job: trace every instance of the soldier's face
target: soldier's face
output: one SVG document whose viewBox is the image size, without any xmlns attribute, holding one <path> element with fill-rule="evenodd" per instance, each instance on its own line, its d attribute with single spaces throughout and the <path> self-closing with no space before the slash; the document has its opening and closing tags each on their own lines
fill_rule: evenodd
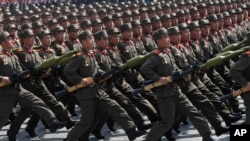
<svg viewBox="0 0 250 141">
<path fill-rule="evenodd" d="M 100 40 L 96 40 L 96 45 L 101 48 L 104 49 L 107 47 L 109 42 L 108 43 L 108 38 L 104 38 Z"/>
<path fill-rule="evenodd" d="M 152 24 L 147 24 L 143 26 L 143 33 L 147 34 L 152 32 Z"/>
<path fill-rule="evenodd" d="M 162 47 L 166 48 L 170 47 L 170 40 L 168 35 L 163 36 L 160 40 L 159 38 L 157 41 L 157 45 L 160 47 Z"/>
<path fill-rule="evenodd" d="M 191 34 L 191 39 L 192 39 L 196 40 L 200 38 L 201 32 L 200 28 L 199 27 L 195 27 L 197 28 L 192 29 L 190 33 L 191 33 L 190 36 Z"/>
<path fill-rule="evenodd" d="M 142 33 L 142 27 L 140 26 L 133 28 L 133 35 L 136 36 L 140 36 Z"/>
<path fill-rule="evenodd" d="M 169 36 L 170 38 L 170 42 L 174 44 L 178 44 L 180 41 L 180 34 L 178 33 L 176 34 L 174 34 Z"/>
<path fill-rule="evenodd" d="M 184 29 L 181 33 L 181 40 L 184 41 L 189 41 L 190 39 L 190 34 L 189 29 Z"/>
<path fill-rule="evenodd" d="M 93 48 L 94 44 L 94 40 L 93 36 L 89 36 L 91 37 L 86 38 L 88 39 L 82 40 L 82 44 L 85 49 L 87 50 L 91 50 Z"/>
<path fill-rule="evenodd" d="M 210 26 L 211 30 L 217 30 L 218 28 L 218 21 L 212 21 L 214 22 L 210 22 Z"/>
<path fill-rule="evenodd" d="M 49 47 L 51 44 L 51 36 L 49 35 L 44 36 L 41 40 L 43 46 L 44 44 L 45 47 Z"/>
<path fill-rule="evenodd" d="M 2 42 L 2 46 L 5 50 L 9 51 L 13 48 L 14 44 L 13 43 L 13 39 L 11 37 L 7 37 L 4 42 L 3 40 Z"/>
<path fill-rule="evenodd" d="M 171 20 L 169 19 L 162 21 L 162 26 L 166 28 L 167 28 L 171 26 Z"/>
<path fill-rule="evenodd" d="M 224 19 L 224 25 L 227 26 L 231 26 L 232 22 L 230 17 L 228 17 Z"/>
<path fill-rule="evenodd" d="M 210 33 L 210 26 L 209 25 L 205 25 L 201 27 L 201 35 L 206 36 L 208 36 Z"/>
<path fill-rule="evenodd" d="M 55 37 L 56 41 L 60 41 L 58 42 L 63 41 L 65 40 L 65 32 L 60 32 L 56 34 Z"/>
<path fill-rule="evenodd" d="M 120 38 L 119 34 L 115 34 L 110 36 L 109 37 L 109 44 L 113 45 L 117 45 L 119 43 L 120 39 Z"/>
<path fill-rule="evenodd" d="M 161 25 L 161 21 L 156 21 L 155 23 L 154 21 L 152 28 L 153 30 L 157 30 L 157 29 L 161 28 L 162 24 Z"/>
<path fill-rule="evenodd" d="M 31 37 L 27 37 L 23 39 L 23 42 L 26 47 L 32 47 L 34 45 L 35 39 L 34 41 L 34 36 L 29 36 Z"/>
<path fill-rule="evenodd" d="M 127 40 L 131 40 L 133 37 L 133 31 L 131 30 L 126 31 L 122 32 L 122 34 L 123 38 Z"/>
</svg>

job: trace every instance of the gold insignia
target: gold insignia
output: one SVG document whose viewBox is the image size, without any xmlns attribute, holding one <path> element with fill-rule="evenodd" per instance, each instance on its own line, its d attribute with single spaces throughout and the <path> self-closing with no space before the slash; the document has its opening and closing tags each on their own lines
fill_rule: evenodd
<svg viewBox="0 0 250 141">
<path fill-rule="evenodd" d="M 8 59 L 6 58 L 3 59 L 3 64 L 6 65 L 8 64 Z"/>
<path fill-rule="evenodd" d="M 126 46 L 125 48 L 125 52 L 127 52 L 128 54 L 129 50 L 129 46 Z"/>
<path fill-rule="evenodd" d="M 89 66 L 89 64 L 87 60 L 85 60 L 85 66 Z"/>
<path fill-rule="evenodd" d="M 29 57 L 25 56 L 24 61 L 25 62 L 27 63 L 28 62 L 28 58 Z"/>
<path fill-rule="evenodd" d="M 164 58 L 164 63 L 167 64 L 168 62 L 168 60 L 166 56 Z"/>
</svg>

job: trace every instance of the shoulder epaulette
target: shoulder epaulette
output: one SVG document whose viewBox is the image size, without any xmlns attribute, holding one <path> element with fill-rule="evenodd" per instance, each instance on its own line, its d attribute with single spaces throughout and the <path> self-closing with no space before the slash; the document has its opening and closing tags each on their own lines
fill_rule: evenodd
<svg viewBox="0 0 250 141">
<path fill-rule="evenodd" d="M 22 52 L 26 51 L 22 48 L 19 48 L 14 51 L 16 52 Z"/>
<path fill-rule="evenodd" d="M 94 49 L 96 50 L 92 50 L 91 49 L 92 53 L 96 53 L 101 51 L 98 49 Z"/>
<path fill-rule="evenodd" d="M 155 54 L 156 55 L 160 54 L 161 52 L 161 50 L 160 49 L 156 49 Z"/>
<path fill-rule="evenodd" d="M 82 52 L 77 52 L 75 55 L 75 57 L 78 57 L 84 54 L 84 52 L 80 51 Z"/>
</svg>

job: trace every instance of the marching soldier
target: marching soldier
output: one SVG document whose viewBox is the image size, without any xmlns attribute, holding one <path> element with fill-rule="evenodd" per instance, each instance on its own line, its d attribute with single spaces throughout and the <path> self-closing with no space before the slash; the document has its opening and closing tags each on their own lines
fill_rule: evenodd
<svg viewBox="0 0 250 141">
<path fill-rule="evenodd" d="M 144 47 L 144 45 L 142 41 L 142 29 L 141 24 L 139 20 L 135 20 L 131 22 L 131 23 L 133 30 L 133 39 L 132 39 L 138 54 L 141 55 L 145 55 L 147 52 Z"/>
<path fill-rule="evenodd" d="M 237 83 L 243 87 L 248 88 L 246 89 L 250 90 L 250 77 L 249 73 L 250 69 L 250 52 L 249 50 L 243 54 L 238 61 L 234 64 L 230 70 L 230 73 L 232 77 Z M 248 92 L 242 95 L 243 101 L 244 99 L 244 104 L 246 108 L 246 119 L 244 123 L 243 124 L 249 125 L 250 123 L 250 113 L 249 109 L 250 105 L 249 106 L 250 97 L 250 93 L 248 90 Z"/>
<path fill-rule="evenodd" d="M 116 76 L 115 83 L 116 87 L 136 105 L 140 111 L 142 111 L 148 118 L 152 123 L 156 122 L 159 118 L 159 116 L 156 110 L 148 100 L 143 97 L 139 94 L 136 95 L 132 94 L 133 89 L 125 80 L 123 76 L 118 76 L 117 78 Z M 109 45 L 107 49 L 110 58 L 116 67 L 122 65 L 123 61 L 122 63 L 121 55 L 117 47 L 118 44 L 120 39 L 119 38 L 120 33 L 118 29 L 117 28 L 113 28 L 107 31 L 107 32 L 109 36 Z"/>
<path fill-rule="evenodd" d="M 32 110 L 38 114 L 39 116 L 45 120 L 49 127 L 51 132 L 55 132 L 57 130 L 56 129 L 64 127 L 64 124 L 55 121 L 56 117 L 53 113 L 43 101 L 39 98 L 23 88 L 18 82 L 10 79 L 11 75 L 20 73 L 22 70 L 21 66 L 20 66 L 18 58 L 10 51 L 13 47 L 13 41 L 9 33 L 7 32 L 2 32 L 0 35 L 0 43 L 3 49 L 0 56 L 1 62 L 0 81 L 4 86 L 0 87 L 1 95 L 1 107 L 5 107 L 4 108 L 0 110 L 0 115 L 2 119 L 0 123 L 0 127 L 1 129 L 9 117 L 9 115 L 12 109 L 15 105 L 17 103 L 19 103 L 22 107 L 22 108 L 18 115 L 12 124 L 14 124 L 20 120 L 22 113 L 25 112 L 23 109 L 24 108 L 31 111 Z M 19 132 L 14 132 L 10 129 L 7 133 L 9 138 L 9 141 L 16 141 L 16 134 Z"/>
<path fill-rule="evenodd" d="M 197 108 L 200 109 L 203 114 L 208 120 L 214 128 L 217 136 L 221 135 L 223 133 L 228 131 L 229 129 L 222 126 L 221 123 L 221 118 L 214 107 L 214 106 L 206 95 L 209 93 L 202 93 L 192 81 L 191 75 L 190 74 L 183 77 L 183 81 L 177 82 L 179 85 L 182 91 Z M 169 48 L 171 52 L 174 57 L 176 64 L 180 69 L 185 70 L 189 69 L 189 66 L 191 66 L 188 61 L 187 57 L 185 55 L 185 49 L 184 45 L 180 44 L 180 31 L 178 27 L 175 26 L 168 29 L 168 33 L 170 37 L 170 43 L 173 45 Z M 182 32 L 182 34 L 188 34 L 188 30 L 186 22 L 179 25 L 179 26 Z M 191 64 L 194 65 L 196 64 Z"/>
<path fill-rule="evenodd" d="M 142 32 L 143 34 L 142 39 L 144 47 L 147 52 L 150 52 L 156 49 L 156 45 L 152 38 L 151 31 L 152 33 L 152 24 L 149 18 L 144 18 L 146 19 L 141 20 Z"/>
<path fill-rule="evenodd" d="M 67 31 L 69 36 L 69 40 L 68 40 L 65 42 L 69 49 L 72 50 L 81 51 L 81 45 L 77 37 L 79 33 L 80 28 L 79 27 L 77 24 L 72 24 L 67 27 Z"/>
<path fill-rule="evenodd" d="M 214 105 L 218 111 L 219 113 L 226 123 L 228 125 L 240 119 L 241 117 L 239 116 L 235 116 L 231 115 L 229 110 L 227 106 L 219 100 L 218 96 L 223 96 L 221 89 L 213 83 L 207 75 L 205 71 L 206 70 L 198 72 L 197 74 L 202 83 L 213 93 L 215 93 L 217 96 L 213 95 L 207 95 L 207 96 L 209 99 Z M 193 22 L 191 22 L 189 27 L 191 34 L 190 33 L 191 40 L 189 43 L 193 50 L 196 58 L 198 61 L 199 62 L 204 62 L 205 58 L 205 57 L 203 54 L 204 51 L 202 49 L 200 45 L 199 38 L 200 40 L 200 26 L 197 20 Z M 205 90 L 204 90 L 197 85 L 201 92 L 206 93 Z"/>
<path fill-rule="evenodd" d="M 174 83 L 168 83 L 167 76 L 172 76 L 177 67 L 172 56 L 167 49 L 170 47 L 170 44 L 167 30 L 165 28 L 161 28 L 153 33 L 153 37 L 158 47 L 158 52 L 148 60 L 142 65 L 141 70 L 150 80 L 159 81 L 165 85 L 160 87 L 155 88 L 155 92 L 157 96 L 157 104 L 158 102 L 161 117 L 161 121 L 155 123 L 147 135 L 146 140 L 149 141 L 155 141 L 160 139 L 162 135 L 172 127 L 174 122 L 175 116 L 175 112 L 181 112 L 187 114 L 189 118 L 193 124 L 197 129 L 202 137 L 203 137 L 203 141 L 211 141 L 215 140 L 211 138 L 211 132 L 208 125 L 205 120 L 195 107 L 191 103 L 184 94 L 180 93 L 180 88 Z"/>
<path fill-rule="evenodd" d="M 58 102 L 54 96 L 49 92 L 41 78 L 49 75 L 49 71 L 47 69 L 46 72 L 42 72 L 41 76 L 36 72 L 31 76 L 27 79 L 26 79 L 21 83 L 23 87 L 33 93 L 44 101 L 56 115 L 59 119 L 66 122 L 66 128 L 70 128 L 74 125 L 74 121 L 72 121 L 70 113 L 68 112 L 61 102 Z M 43 61 L 39 54 L 33 50 L 32 51 L 32 47 L 34 43 L 34 35 L 31 29 L 25 29 L 27 30 L 23 30 L 20 34 L 20 37 L 23 43 L 23 48 L 20 50 L 16 50 L 16 54 L 24 68 L 27 69 L 31 69 L 33 68 Z M 24 121 L 30 114 L 31 110 L 27 110 L 23 112 L 20 116 L 19 122 L 13 123 L 10 128 L 11 133 L 12 132 L 17 133 L 20 128 L 21 125 Z M 37 123 L 35 122 L 36 120 L 35 119 L 33 124 L 33 120 L 30 120 L 31 124 L 30 122 L 31 127 L 27 126 L 28 132 L 33 133 Z"/>
<path fill-rule="evenodd" d="M 78 37 L 82 45 L 82 52 L 78 57 L 67 64 L 64 70 L 65 74 L 70 81 L 74 84 L 82 83 L 85 87 L 78 90 L 75 95 L 79 102 L 79 106 L 81 109 L 81 119 L 79 123 L 75 125 L 75 127 L 69 132 L 67 136 L 66 141 L 74 141 L 78 139 L 82 135 L 91 132 L 91 128 L 93 124 L 99 120 L 103 116 L 99 116 L 102 112 L 97 112 L 101 110 L 108 113 L 126 132 L 128 136 L 129 140 L 133 140 L 137 137 L 143 135 L 146 131 L 135 131 L 136 126 L 132 120 L 127 114 L 125 110 L 119 106 L 119 104 L 114 101 L 112 101 L 99 84 L 90 85 L 88 79 L 95 77 L 100 76 L 103 72 L 99 67 L 91 51 L 94 45 L 92 33 L 88 30 L 81 33 Z"/>
<path fill-rule="evenodd" d="M 137 56 L 138 54 L 132 40 L 133 36 L 132 28 L 131 24 L 127 23 L 127 24 L 122 25 L 120 29 L 121 31 L 122 36 L 122 40 L 117 46 L 121 54 L 122 61 L 125 62 L 130 59 Z M 142 87 L 143 83 L 144 83 L 144 79 L 137 68 L 130 68 L 124 73 L 126 81 L 134 88 L 138 88 Z M 153 105 L 155 109 L 158 109 L 158 104 L 157 106 L 155 94 L 151 91 L 146 91 L 140 94 L 144 97 L 150 101 L 152 105 Z"/>
</svg>

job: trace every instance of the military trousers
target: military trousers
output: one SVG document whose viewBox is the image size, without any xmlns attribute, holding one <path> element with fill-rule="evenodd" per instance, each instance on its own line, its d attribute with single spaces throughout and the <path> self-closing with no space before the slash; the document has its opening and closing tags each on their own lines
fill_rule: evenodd
<svg viewBox="0 0 250 141">
<path fill-rule="evenodd" d="M 149 141 L 156 141 L 162 137 L 166 132 L 172 128 L 175 118 L 175 112 L 179 112 L 187 115 L 194 126 L 198 131 L 201 136 L 207 136 L 211 135 L 211 132 L 208 124 L 202 115 L 198 112 L 197 108 L 193 106 L 193 105 L 188 99 L 185 95 L 180 92 L 179 93 L 173 96 L 165 97 L 161 97 L 157 98 L 157 101 L 159 106 L 161 118 L 161 121 L 155 123 L 147 135 L 146 140 Z"/>
</svg>

